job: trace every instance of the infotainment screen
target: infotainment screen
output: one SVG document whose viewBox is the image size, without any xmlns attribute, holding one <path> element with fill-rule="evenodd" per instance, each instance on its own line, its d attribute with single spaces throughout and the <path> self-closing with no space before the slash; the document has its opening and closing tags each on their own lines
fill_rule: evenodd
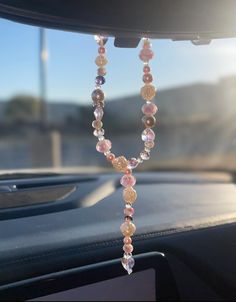
<svg viewBox="0 0 236 302">
<path fill-rule="evenodd" d="M 156 278 L 154 269 L 149 269 L 137 273 L 133 273 L 133 274 L 129 276 L 127 275 L 96 283 L 65 291 L 60 292 L 53 294 L 41 297 L 31 300 L 32 301 L 156 301 Z"/>
<path fill-rule="evenodd" d="M 102 262 L 97 262 L 84 266 L 75 267 L 33 278 L 16 282 L 11 284 L 0 286 L 0 301 L 178 301 L 179 297 L 178 290 L 167 259 L 165 255 L 157 252 L 152 252 L 134 256 L 136 264 L 134 272 L 128 276 L 122 267 L 119 259 L 110 260 Z"/>
</svg>

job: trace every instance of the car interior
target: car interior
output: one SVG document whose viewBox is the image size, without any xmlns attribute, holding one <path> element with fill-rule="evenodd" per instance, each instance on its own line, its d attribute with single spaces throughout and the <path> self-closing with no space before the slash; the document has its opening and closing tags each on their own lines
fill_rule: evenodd
<svg viewBox="0 0 236 302">
<path fill-rule="evenodd" d="M 1 122 L 0 143 L 1 164 L 0 171 L 0 301 L 236 301 L 236 132 L 234 128 L 236 111 L 236 2 L 232 0 L 162 0 L 136 1 L 33 0 L 29 1 L 0 0 L 0 23 L 3 45 L 7 45 L 9 53 L 18 53 L 25 42 L 19 42 L 12 48 L 6 43 L 11 36 L 10 26 L 20 26 L 22 32 L 15 35 L 23 35 L 23 29 L 40 30 L 38 47 L 43 51 L 46 44 L 43 30 L 47 30 L 49 42 L 49 62 L 69 42 L 69 38 L 61 41 L 58 32 L 78 40 L 85 38 L 76 51 L 81 59 L 82 68 L 76 72 L 83 74 L 78 82 L 73 80 L 78 94 L 84 93 L 86 102 L 79 111 L 74 103 L 63 126 L 59 123 L 70 106 L 66 103 L 45 105 L 47 97 L 45 91 L 45 67 L 43 59 L 39 59 L 42 108 L 40 121 L 27 120 L 27 116 L 33 116 L 32 112 L 16 117 L 16 109 L 8 109 L 7 123 Z M 113 64 L 115 52 L 120 57 L 116 70 L 121 69 L 117 76 L 114 70 L 107 77 L 108 92 L 115 85 L 122 91 L 123 82 L 130 86 L 127 95 L 117 94 L 119 99 L 108 101 L 106 125 L 114 139 L 114 148 L 125 153 L 134 154 L 139 147 L 136 142 L 140 119 L 135 109 L 140 107 L 139 96 L 130 93 L 139 90 L 131 76 L 138 78 L 133 66 L 140 63 L 128 61 L 139 48 L 143 37 L 150 39 L 157 54 L 153 61 L 162 61 L 159 66 L 152 62 L 152 70 L 157 79 L 157 94 L 154 100 L 159 109 L 157 120 L 157 150 L 153 150 L 153 158 L 135 171 L 138 199 L 134 206 L 137 231 L 133 237 L 135 266 L 131 275 L 127 274 L 121 264 L 123 240 L 120 230 L 123 210 L 121 175 L 108 167 L 108 163 L 96 153 L 87 149 L 95 149 L 94 137 L 90 139 L 93 108 L 90 99 L 91 91 L 86 84 L 91 79 L 84 67 L 95 59 L 96 49 L 90 50 L 90 39 L 94 45 L 94 34 L 108 37 L 109 65 Z M 171 84 L 169 88 L 163 84 L 162 69 L 166 70 L 168 78 L 180 81 L 184 72 L 186 79 L 199 72 L 199 79 L 183 86 Z M 214 74 L 215 67 L 231 71 L 219 74 L 219 81 L 209 83 L 204 80 Z M 213 60 L 212 47 L 225 50 L 221 55 L 225 61 Z M 62 85 L 75 74 L 66 69 L 61 70 Z M 24 150 L 23 142 L 30 131 L 32 145 Z M 18 135 L 19 143 L 10 144 L 11 131 Z M 58 56 L 58 61 L 68 60 L 73 54 L 70 49 L 65 56 Z M 213 71 L 201 79 L 203 65 L 207 65 L 204 73 L 212 67 Z M 24 105 L 23 101 L 15 98 L 5 103 Z M 14 67 L 9 67 L 12 78 L 18 67 L 16 59 Z M 45 124 L 45 113 L 52 116 L 49 124 Z M 172 66 L 180 66 L 186 58 L 186 65 L 173 71 Z M 55 83 L 59 95 L 64 88 Z M 79 113 L 78 121 L 73 119 L 73 114 Z M 52 44 L 57 40 L 61 42 L 55 48 Z M 54 85 L 51 74 L 47 80 Z M 14 80 L 5 86 L 15 86 Z M 18 76 L 19 88 L 23 80 Z M 6 71 L 3 66 L 2 79 Z M 21 106 L 17 112 L 22 115 Z M 46 153 L 49 148 L 52 156 Z"/>
</svg>

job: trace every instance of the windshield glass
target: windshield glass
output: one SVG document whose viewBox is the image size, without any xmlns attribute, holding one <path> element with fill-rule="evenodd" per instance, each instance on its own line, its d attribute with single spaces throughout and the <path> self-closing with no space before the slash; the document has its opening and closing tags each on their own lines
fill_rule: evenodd
<svg viewBox="0 0 236 302">
<path fill-rule="evenodd" d="M 0 19 L 1 49 L 0 132 L 0 170 L 51 168 L 75 168 L 82 171 L 96 171 L 97 167 L 110 168 L 102 154 L 97 153 L 95 146 L 97 141 L 93 134 L 92 122 L 94 118 L 91 98 L 96 74 L 96 66 L 94 62 L 97 55 L 97 45 L 92 36 L 53 30 L 42 30 L 38 28 L 15 23 Z M 154 83 L 158 91 L 155 101 L 159 109 L 157 116 L 156 137 L 156 146 L 153 150 L 151 159 L 139 168 L 147 170 L 166 169 L 178 170 L 193 169 L 215 169 L 234 170 L 236 165 L 236 39 L 213 40 L 209 45 L 197 46 L 188 41 L 152 40 L 155 57 L 151 64 Z M 104 123 L 106 135 L 112 141 L 114 153 L 118 155 L 124 154 L 128 158 L 137 156 L 143 148 L 141 133 L 143 129 L 141 107 L 143 103 L 139 93 L 142 86 L 142 64 L 138 57 L 140 48 L 134 49 L 114 48 L 112 37 L 107 44 L 107 54 L 108 60 L 106 82 L 104 89 L 106 96 Z"/>
</svg>

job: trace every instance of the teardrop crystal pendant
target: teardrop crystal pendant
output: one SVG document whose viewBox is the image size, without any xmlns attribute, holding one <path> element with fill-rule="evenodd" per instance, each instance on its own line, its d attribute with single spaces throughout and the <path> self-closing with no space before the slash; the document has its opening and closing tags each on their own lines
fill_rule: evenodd
<svg viewBox="0 0 236 302">
<path fill-rule="evenodd" d="M 122 265 L 126 271 L 127 271 L 129 275 L 133 272 L 133 268 L 135 264 L 135 261 L 132 255 L 133 254 L 129 255 L 124 254 L 124 256 L 121 261 Z"/>
</svg>

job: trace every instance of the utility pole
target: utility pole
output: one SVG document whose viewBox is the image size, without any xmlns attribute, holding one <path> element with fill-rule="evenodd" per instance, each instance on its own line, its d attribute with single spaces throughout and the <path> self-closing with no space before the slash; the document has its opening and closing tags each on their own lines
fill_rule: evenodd
<svg viewBox="0 0 236 302">
<path fill-rule="evenodd" d="M 47 96 L 47 68 L 48 54 L 46 42 L 46 30 L 43 28 L 39 28 L 39 78 L 40 84 L 39 82 L 40 92 L 40 98 L 41 102 L 40 111 L 40 117 L 42 128 L 46 129 L 47 123 L 47 100 L 46 102 Z"/>
</svg>

